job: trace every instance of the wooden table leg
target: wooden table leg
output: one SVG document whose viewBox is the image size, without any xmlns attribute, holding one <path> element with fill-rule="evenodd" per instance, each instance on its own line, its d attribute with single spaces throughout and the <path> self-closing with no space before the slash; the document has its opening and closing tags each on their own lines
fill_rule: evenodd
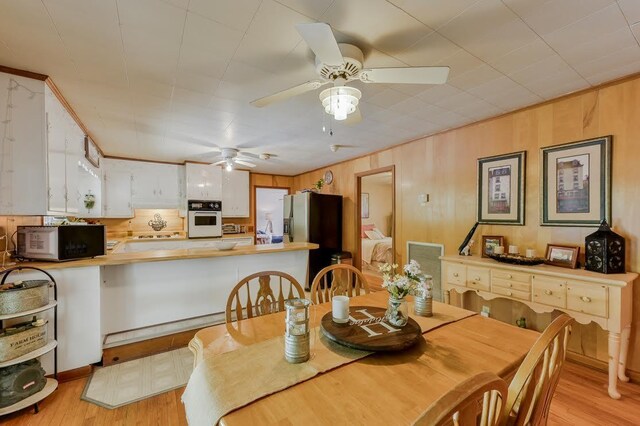
<svg viewBox="0 0 640 426">
<path fill-rule="evenodd" d="M 630 336 L 631 328 L 630 324 L 622 330 L 621 334 L 620 351 L 618 369 L 618 378 L 624 382 L 628 382 L 629 378 L 626 374 L 626 367 Z"/>
<path fill-rule="evenodd" d="M 620 333 L 609 332 L 608 343 L 608 350 L 609 362 L 608 377 L 609 381 L 608 390 L 609 396 L 614 399 L 619 399 L 621 396 L 617 389 L 618 371 L 618 365 L 620 358 Z"/>
</svg>

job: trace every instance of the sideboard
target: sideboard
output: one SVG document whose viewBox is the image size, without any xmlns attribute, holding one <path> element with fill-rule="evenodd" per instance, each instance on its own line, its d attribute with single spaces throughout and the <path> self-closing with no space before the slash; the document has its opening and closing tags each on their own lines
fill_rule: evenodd
<svg viewBox="0 0 640 426">
<path fill-rule="evenodd" d="M 608 334 L 609 377 L 608 392 L 611 398 L 617 399 L 621 396 L 617 389 L 617 380 L 628 381 L 626 366 L 632 320 L 632 290 L 633 282 L 639 275 L 635 273 L 615 274 L 608 275 L 577 269 L 570 269 L 547 265 L 524 266 L 500 263 L 492 259 L 469 256 L 442 256 L 442 285 L 445 303 L 450 303 L 450 290 L 461 294 L 470 291 L 474 292 L 484 299 L 504 298 L 522 302 L 538 313 L 549 312 L 555 310 L 565 312 L 579 322 L 585 324 L 592 322 L 599 324 Z"/>
</svg>

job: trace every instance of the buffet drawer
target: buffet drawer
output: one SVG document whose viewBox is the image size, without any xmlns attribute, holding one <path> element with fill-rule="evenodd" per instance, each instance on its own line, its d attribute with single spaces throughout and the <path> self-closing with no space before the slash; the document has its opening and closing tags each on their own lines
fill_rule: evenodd
<svg viewBox="0 0 640 426">
<path fill-rule="evenodd" d="M 516 290 L 508 288 L 497 286 L 493 286 L 493 293 L 506 296 L 517 299 L 529 301 L 531 293 L 529 292 Z"/>
<path fill-rule="evenodd" d="M 478 290 L 486 291 L 490 291 L 490 271 L 488 268 L 468 267 L 467 270 L 467 287 L 472 288 Z"/>
<path fill-rule="evenodd" d="M 531 275 L 526 273 L 509 271 L 500 270 L 494 269 L 492 272 L 492 278 L 496 278 L 504 280 L 520 282 L 529 284 L 531 281 Z"/>
<path fill-rule="evenodd" d="M 451 263 L 447 263 L 446 271 L 447 282 L 451 284 L 460 286 L 465 287 L 466 285 L 466 266 L 458 264 Z"/>
<path fill-rule="evenodd" d="M 531 286 L 529 283 L 525 283 L 517 281 L 512 281 L 504 279 L 498 278 L 494 276 L 491 281 L 493 289 L 500 287 L 506 289 L 511 289 L 519 291 L 530 292 L 531 290 Z"/>
<path fill-rule="evenodd" d="M 565 280 L 548 277 L 532 276 L 532 289 L 533 301 L 539 303 L 562 308 L 566 308 L 567 300 L 566 287 L 567 289 L 567 281 Z"/>
<path fill-rule="evenodd" d="M 608 318 L 608 287 L 601 285 L 588 283 L 584 283 L 576 281 L 569 281 L 567 285 L 567 309 L 593 315 Z"/>
</svg>

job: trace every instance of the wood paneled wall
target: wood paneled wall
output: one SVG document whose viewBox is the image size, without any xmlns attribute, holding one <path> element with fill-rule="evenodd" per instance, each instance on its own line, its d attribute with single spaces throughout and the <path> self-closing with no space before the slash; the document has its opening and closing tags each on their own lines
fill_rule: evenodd
<svg viewBox="0 0 640 426">
<path fill-rule="evenodd" d="M 311 187 L 327 170 L 332 170 L 335 177 L 333 184 L 325 187 L 324 192 L 344 195 L 344 249 L 354 252 L 356 248 L 355 187 L 354 174 L 384 166 L 395 165 L 396 181 L 396 257 L 400 262 L 405 261 L 406 242 L 410 240 L 443 243 L 447 254 L 454 254 L 475 220 L 477 158 L 523 150 L 527 150 L 526 185 L 526 226 L 479 226 L 474 237 L 477 243 L 482 235 L 504 235 L 508 242 L 543 253 L 548 242 L 584 245 L 584 237 L 592 232 L 594 228 L 562 227 L 540 227 L 539 148 L 606 135 L 613 135 L 612 186 L 612 221 L 615 231 L 627 238 L 627 270 L 640 271 L 638 240 L 640 229 L 640 77 L 635 77 L 488 120 L 428 137 L 366 156 L 294 177 L 295 190 Z M 575 326 L 571 344 L 572 351 L 603 361 L 607 361 L 607 335 L 597 325 Z M 512 321 L 521 316 L 527 317 L 538 329 L 547 325 L 549 319 L 527 311 L 519 303 L 506 301 L 490 302 L 470 300 L 468 306 L 490 305 L 499 318 Z M 629 367 L 640 372 L 640 287 L 634 290 L 634 318 Z M 424 207 L 417 201 L 420 193 L 430 194 L 430 202 Z M 480 245 L 476 244 L 473 255 L 479 255 Z"/>
<path fill-rule="evenodd" d="M 163 220 L 167 221 L 167 227 L 163 229 L 160 233 L 165 234 L 170 234 L 174 232 L 181 232 L 185 231 L 185 219 L 179 216 L 179 209 L 134 209 L 134 218 L 111 218 L 99 219 L 99 222 L 107 226 L 107 233 L 110 238 L 119 238 L 126 237 L 128 231 L 132 231 L 133 235 L 150 234 L 154 234 L 158 233 L 149 225 L 149 221 L 154 219 L 154 214 L 160 214 Z"/>
</svg>

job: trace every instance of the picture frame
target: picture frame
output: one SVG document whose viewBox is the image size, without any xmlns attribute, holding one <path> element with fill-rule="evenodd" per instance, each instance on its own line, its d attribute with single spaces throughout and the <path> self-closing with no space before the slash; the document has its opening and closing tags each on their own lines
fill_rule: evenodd
<svg viewBox="0 0 640 426">
<path fill-rule="evenodd" d="M 87 135 L 85 135 L 85 158 L 94 166 L 100 168 L 100 152 L 97 146 L 93 140 Z"/>
<path fill-rule="evenodd" d="M 478 159 L 477 204 L 477 221 L 482 224 L 521 225 L 525 225 L 525 186 L 526 150 L 512 153 Z"/>
<path fill-rule="evenodd" d="M 574 269 L 577 267 L 580 248 L 579 246 L 552 244 L 547 244 L 545 255 L 545 263 L 551 265 Z"/>
<path fill-rule="evenodd" d="M 603 219 L 611 223 L 611 152 L 612 136 L 605 136 L 596 138 L 541 148 L 541 225 L 546 226 L 567 226 L 598 227 Z"/>
<path fill-rule="evenodd" d="M 493 248 L 500 246 L 505 247 L 505 240 L 504 236 L 486 235 L 482 235 L 482 257 L 488 258 L 490 254 L 493 254 Z"/>
<path fill-rule="evenodd" d="M 365 219 L 369 218 L 369 193 L 361 193 L 361 219 Z"/>
</svg>

